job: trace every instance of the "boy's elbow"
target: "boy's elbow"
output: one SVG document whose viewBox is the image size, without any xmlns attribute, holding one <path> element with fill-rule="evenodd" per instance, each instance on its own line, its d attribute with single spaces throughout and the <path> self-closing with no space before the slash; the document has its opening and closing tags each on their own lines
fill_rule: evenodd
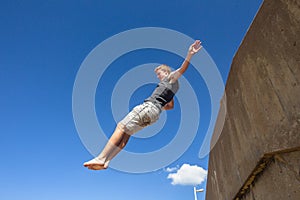
<svg viewBox="0 0 300 200">
<path fill-rule="evenodd" d="M 165 110 L 170 110 L 174 108 L 174 101 L 172 98 L 172 101 L 166 104 L 163 108 Z"/>
<path fill-rule="evenodd" d="M 164 109 L 167 110 L 172 110 L 174 107 L 174 105 L 167 105 L 167 107 L 166 105 Z"/>
<path fill-rule="evenodd" d="M 170 109 L 174 109 L 174 104 L 172 104 L 171 106 L 170 104 Z"/>
</svg>

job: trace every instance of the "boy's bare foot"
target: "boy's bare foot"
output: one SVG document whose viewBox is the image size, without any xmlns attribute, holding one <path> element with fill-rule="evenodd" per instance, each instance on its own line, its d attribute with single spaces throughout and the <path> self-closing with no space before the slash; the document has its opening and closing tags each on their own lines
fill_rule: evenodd
<svg viewBox="0 0 300 200">
<path fill-rule="evenodd" d="M 94 159 L 85 163 L 84 164 L 85 167 L 89 167 L 87 168 L 93 170 L 98 170 L 107 169 L 110 161 L 106 161 L 103 165 L 102 163 L 104 163 L 97 158 Z"/>
<path fill-rule="evenodd" d="M 97 166 L 101 167 L 99 166 L 104 166 L 105 162 L 96 157 L 96 158 L 93 159 L 87 162 L 86 162 L 83 164 L 84 166 L 89 168 L 89 167 L 93 166 Z M 96 167 L 94 167 L 96 168 L 98 167 Z"/>
</svg>

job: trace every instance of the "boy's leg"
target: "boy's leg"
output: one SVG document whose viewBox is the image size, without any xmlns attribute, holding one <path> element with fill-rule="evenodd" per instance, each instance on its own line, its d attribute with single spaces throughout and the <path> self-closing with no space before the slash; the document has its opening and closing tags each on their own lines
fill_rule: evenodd
<svg viewBox="0 0 300 200">
<path fill-rule="evenodd" d="M 90 169 L 98 170 L 107 168 L 110 161 L 124 148 L 128 141 L 131 135 L 145 127 L 156 121 L 157 119 L 148 115 L 149 113 L 149 104 L 144 104 L 137 106 L 119 123 L 104 149 L 96 158 L 88 162 L 84 163 L 84 166 Z M 157 115 L 161 114 L 159 110 L 155 112 Z M 156 120 L 151 122 L 152 118 Z"/>
<path fill-rule="evenodd" d="M 125 147 L 130 137 L 131 136 L 127 134 L 123 134 L 125 135 L 122 138 L 122 140 L 118 146 L 118 147 L 113 150 L 108 156 L 105 162 L 104 167 L 107 168 L 111 160 Z"/>
<path fill-rule="evenodd" d="M 98 170 L 102 169 L 106 169 L 108 166 L 109 161 L 116 155 L 120 152 L 120 150 L 124 148 L 130 136 L 123 132 L 120 128 L 116 127 L 116 128 L 114 132 L 104 148 L 100 154 L 95 158 L 89 161 L 84 163 L 84 166 L 89 168 L 90 169 Z"/>
</svg>

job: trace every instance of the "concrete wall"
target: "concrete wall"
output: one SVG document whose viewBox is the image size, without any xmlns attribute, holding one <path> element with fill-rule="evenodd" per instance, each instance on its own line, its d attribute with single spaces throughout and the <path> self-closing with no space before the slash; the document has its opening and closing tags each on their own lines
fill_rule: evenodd
<svg viewBox="0 0 300 200">
<path fill-rule="evenodd" d="M 224 127 L 218 141 L 210 154 L 206 199 L 211 200 L 247 199 L 266 200 L 300 199 L 300 87 L 300 0 L 265 0 L 261 7 L 234 58 L 226 85 L 227 111 Z M 269 165 L 261 165 L 267 161 Z"/>
</svg>

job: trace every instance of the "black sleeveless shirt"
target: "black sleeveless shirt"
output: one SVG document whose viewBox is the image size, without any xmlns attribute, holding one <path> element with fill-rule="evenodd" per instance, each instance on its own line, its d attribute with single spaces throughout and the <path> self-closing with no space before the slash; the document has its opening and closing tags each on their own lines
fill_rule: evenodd
<svg viewBox="0 0 300 200">
<path fill-rule="evenodd" d="M 176 82 L 172 83 L 170 83 L 170 79 L 167 77 L 166 77 L 159 83 L 158 84 L 156 88 L 153 92 L 151 96 L 145 100 L 145 102 L 149 101 L 161 108 L 165 106 L 166 104 L 172 100 L 175 94 L 178 90 L 179 88 L 179 84 L 177 79 Z"/>
</svg>

